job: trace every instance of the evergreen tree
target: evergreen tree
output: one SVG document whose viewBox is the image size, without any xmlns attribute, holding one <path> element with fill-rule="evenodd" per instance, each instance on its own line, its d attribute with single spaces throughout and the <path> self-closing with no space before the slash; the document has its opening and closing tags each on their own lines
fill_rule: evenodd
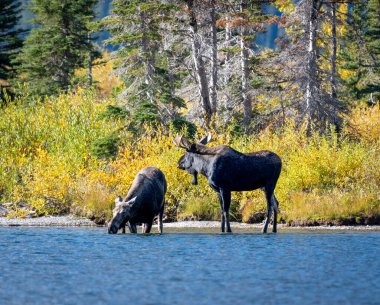
<svg viewBox="0 0 380 305">
<path fill-rule="evenodd" d="M 369 81 L 365 87 L 363 92 L 370 95 L 370 100 L 372 103 L 380 101 L 380 2 L 377 0 L 368 0 L 368 27 L 365 33 L 365 39 L 368 45 L 368 50 L 370 58 L 368 70 L 369 77 Z"/>
<path fill-rule="evenodd" d="M 342 115 L 346 110 L 346 105 L 337 97 L 338 83 L 336 68 L 336 54 L 338 47 L 338 38 L 337 29 L 339 24 L 336 15 L 341 13 L 335 1 L 307 0 L 295 4 L 289 0 L 285 2 L 278 0 L 278 7 L 284 12 L 281 23 L 285 30 L 278 55 L 273 58 L 271 70 L 277 72 L 276 80 L 279 91 L 283 116 L 289 115 L 294 116 L 298 123 L 306 123 L 307 134 L 316 129 L 323 131 L 332 123 L 338 130 L 343 122 Z"/>
<path fill-rule="evenodd" d="M 198 90 L 191 90 L 192 94 L 188 97 L 192 100 L 199 99 L 201 107 L 193 107 L 191 111 L 193 117 L 203 117 L 207 127 L 212 117 L 216 117 L 218 122 L 224 125 L 231 121 L 233 115 L 240 121 L 240 116 L 244 116 L 244 125 L 248 131 L 252 115 L 252 99 L 255 89 L 251 84 L 256 76 L 256 62 L 260 52 L 255 43 L 256 33 L 263 30 L 265 21 L 268 17 L 261 8 L 262 1 L 237 1 L 233 0 L 223 1 L 201 0 L 187 1 L 178 1 L 183 4 L 182 15 L 178 16 L 178 20 L 184 20 L 176 27 L 188 35 L 177 37 L 182 49 L 190 49 L 191 61 L 187 58 L 183 62 L 187 63 L 187 68 L 192 67 L 190 77 L 185 81 L 190 92 L 190 85 L 196 85 Z M 213 121 L 213 128 L 217 127 Z M 193 108 L 198 108 L 197 113 Z"/>
<path fill-rule="evenodd" d="M 363 100 L 372 103 L 380 100 L 380 3 L 376 0 L 362 0 L 355 3 L 353 7 L 349 12 L 348 25 L 347 24 L 348 31 L 344 41 L 344 46 L 340 56 L 342 61 L 341 68 L 346 89 L 345 94 L 347 99 Z"/>
<path fill-rule="evenodd" d="M 369 0 L 368 3 L 368 28 L 366 34 L 367 39 L 369 42 L 370 53 L 375 54 L 378 56 L 380 53 L 380 2 L 375 0 Z"/>
<path fill-rule="evenodd" d="M 0 5 L 0 87 L 5 84 L 5 82 L 14 76 L 14 68 L 12 62 L 13 57 L 17 54 L 22 44 L 22 41 L 19 35 L 25 31 L 17 28 L 17 24 L 20 18 L 21 3 L 19 1 L 11 0 L 1 0 Z M 4 82 L 2 85 L 2 80 Z"/>
<path fill-rule="evenodd" d="M 256 35 L 262 27 L 263 21 L 266 17 L 260 6 L 261 5 L 260 1 L 253 1 L 241 0 L 239 7 L 239 17 L 240 21 L 238 24 L 240 28 L 240 39 L 241 75 L 241 98 L 243 113 L 243 123 L 247 131 L 250 126 L 253 113 L 252 108 L 252 90 L 254 86 L 258 87 L 260 86 L 254 78 L 253 72 L 259 70 L 255 66 L 260 57 L 257 51 L 253 56 L 249 54 L 252 49 L 257 48 L 255 41 Z"/>
<path fill-rule="evenodd" d="M 178 118 L 177 109 L 184 106 L 184 102 L 174 92 L 178 84 L 178 79 L 170 69 L 170 52 L 164 42 L 164 37 L 167 30 L 169 16 L 175 6 L 161 1 L 138 1 L 114 0 L 112 14 L 103 20 L 104 27 L 109 30 L 112 36 L 107 42 L 118 47 L 117 53 L 117 72 L 121 77 L 124 84 L 124 89 L 119 98 L 125 105 L 130 115 L 130 128 L 135 131 L 139 130 L 141 124 L 148 123 L 166 122 Z"/>
<path fill-rule="evenodd" d="M 278 18 L 269 14 L 266 5 L 274 1 L 267 1 L 255 0 L 251 1 L 243 0 L 229 0 L 227 1 L 217 1 L 218 49 L 219 55 L 218 86 L 218 103 L 217 116 L 222 124 L 226 125 L 231 122 L 242 125 L 238 132 L 248 132 L 261 126 L 266 123 L 271 116 L 267 113 L 260 115 L 257 110 L 259 106 L 259 98 L 268 93 L 267 86 L 263 76 L 263 72 L 267 73 L 268 69 L 262 66 L 262 61 L 268 51 L 261 46 L 257 45 L 256 40 L 257 34 L 265 32 L 267 24 L 276 22 Z"/>
<path fill-rule="evenodd" d="M 31 91 L 38 94 L 54 94 L 62 90 L 68 89 L 71 84 L 71 80 L 76 68 L 83 67 L 88 56 L 94 49 L 94 47 L 89 38 L 89 26 L 91 21 L 94 17 L 94 7 L 98 1 L 95 0 L 32 0 L 32 6 L 31 10 L 35 16 L 33 22 L 36 26 L 26 39 L 21 53 L 17 60 L 20 64 L 19 72 L 22 73 L 23 80 L 29 82 Z"/>
</svg>

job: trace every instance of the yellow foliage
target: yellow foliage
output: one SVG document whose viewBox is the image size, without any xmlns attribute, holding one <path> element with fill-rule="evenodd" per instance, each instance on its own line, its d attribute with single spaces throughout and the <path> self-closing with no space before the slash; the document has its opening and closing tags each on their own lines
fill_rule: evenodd
<svg viewBox="0 0 380 305">
<path fill-rule="evenodd" d="M 339 69 L 339 76 L 343 79 L 347 79 L 354 76 L 356 72 L 351 70 L 345 69 Z"/>
<path fill-rule="evenodd" d="M 21 208 L 17 208 L 15 209 L 10 211 L 8 215 L 7 214 L 7 218 L 11 219 L 14 218 L 25 218 L 29 213 L 30 212 L 26 209 Z"/>
<path fill-rule="evenodd" d="M 3 148 L 0 152 L 0 193 L 4 193 L 3 197 L 10 201 L 17 202 L 26 201 L 40 214 L 53 214 L 68 210 L 73 200 L 72 191 L 76 186 L 76 177 L 89 163 L 89 149 L 93 140 L 100 136 L 105 132 L 113 130 L 113 126 L 97 119 L 99 112 L 103 110 L 107 103 L 98 103 L 92 93 L 78 88 L 76 92 L 71 93 L 54 98 L 47 99 L 43 102 L 25 103 L 18 101 L 3 108 L 3 115 L 0 119 L 0 136 Z M 99 162 L 93 159 L 92 166 L 97 166 Z"/>
<path fill-rule="evenodd" d="M 380 142 L 380 103 L 372 107 L 363 106 L 355 108 L 352 112 L 350 116 L 349 127 L 349 132 L 357 138 L 363 141 L 368 142 Z"/>
<path fill-rule="evenodd" d="M 288 14 L 294 10 L 295 6 L 293 2 L 289 0 L 276 0 L 275 3 L 275 5 L 281 12 L 286 13 Z"/>
<path fill-rule="evenodd" d="M 4 107 L 0 121 L 0 135 L 2 146 L 0 153 L 0 187 L 1 201 L 26 202 L 35 208 L 38 214 L 53 214 L 68 210 L 81 213 L 90 217 L 110 217 L 114 198 L 118 195 L 126 195 L 133 180 L 139 170 L 147 166 L 158 166 L 164 173 L 168 182 L 166 201 L 167 207 L 175 209 L 179 219 L 219 219 L 219 206 L 217 194 L 209 187 L 205 177 L 199 177 L 199 186 L 191 185 L 192 177 L 184 171 L 177 169 L 177 161 L 184 152 L 172 144 L 173 134 L 165 130 L 146 128 L 142 137 L 134 138 L 125 131 L 120 136 L 123 141 L 115 159 L 107 162 L 91 156 L 90 149 L 94 140 L 121 128 L 124 122 L 111 122 L 99 118 L 99 114 L 106 109 L 108 102 L 99 102 L 93 93 L 79 89 L 75 92 L 32 104 L 12 103 Z M 276 196 L 280 202 L 281 218 L 285 220 L 316 219 L 325 220 L 343 217 L 358 217 L 379 213 L 380 196 L 379 192 L 380 176 L 379 106 L 371 107 L 360 107 L 352 112 L 349 127 L 338 137 L 332 130 L 329 134 L 306 137 L 305 126 L 296 129 L 294 121 L 287 121 L 283 130 L 274 131 L 269 128 L 258 134 L 235 137 L 228 133 L 218 135 L 214 132 L 214 141 L 210 145 L 227 144 L 242 152 L 251 152 L 265 149 L 275 151 L 283 159 L 283 168 L 276 190 Z M 262 192 L 258 190 L 253 192 L 233 193 L 233 212 L 235 219 L 248 219 L 250 213 L 265 210 L 266 204 Z M 204 134 L 197 134 L 199 139 Z"/>
<path fill-rule="evenodd" d="M 100 96 L 105 97 L 110 95 L 115 87 L 122 85 L 119 79 L 113 72 L 114 60 L 111 59 L 108 53 L 104 53 L 102 58 L 94 61 L 92 69 L 92 74 L 93 82 L 97 91 Z M 79 69 L 76 73 L 77 76 L 84 77 L 88 74 L 86 69 Z"/>
<path fill-rule="evenodd" d="M 293 209 L 286 211 L 286 220 L 298 222 L 306 221 L 313 221 L 329 223 L 329 222 L 340 221 L 354 218 L 358 224 L 366 217 L 377 215 L 379 215 L 380 211 L 379 198 L 375 196 L 377 195 L 360 192 L 343 193 L 334 191 L 334 192 L 321 194 L 317 193 L 291 193 L 290 197 L 294 204 Z"/>
<path fill-rule="evenodd" d="M 113 67 L 114 63 L 108 56 L 104 56 L 104 58 L 99 63 L 95 63 L 95 65 L 93 68 L 93 76 L 97 90 L 101 96 L 109 96 L 112 92 L 113 88 L 118 87 L 121 83 L 119 79 L 113 72 Z"/>
</svg>

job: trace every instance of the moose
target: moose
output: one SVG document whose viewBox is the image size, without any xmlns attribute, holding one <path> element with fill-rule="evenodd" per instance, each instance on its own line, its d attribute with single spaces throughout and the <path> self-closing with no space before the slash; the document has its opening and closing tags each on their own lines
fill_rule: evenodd
<svg viewBox="0 0 380 305">
<path fill-rule="evenodd" d="M 260 151 L 246 154 L 239 152 L 228 146 L 222 145 L 211 147 L 205 145 L 211 141 L 211 135 L 209 134 L 196 143 L 191 143 L 185 136 L 178 136 L 172 140 L 175 145 L 186 150 L 185 154 L 178 160 L 178 169 L 185 170 L 193 176 L 192 184 L 196 185 L 198 183 L 197 176 L 200 173 L 207 178 L 209 184 L 217 193 L 219 198 L 221 209 L 221 231 L 225 233 L 225 225 L 228 232 L 232 232 L 229 220 L 229 211 L 232 191 L 247 191 L 259 189 L 263 189 L 265 193 L 267 204 L 267 209 L 266 218 L 262 232 L 266 234 L 273 209 L 274 211 L 273 232 L 277 232 L 277 217 L 279 204 L 274 194 L 274 190 L 281 171 L 282 163 L 280 157 L 276 154 L 270 151 Z"/>
<path fill-rule="evenodd" d="M 123 201 L 121 197 L 117 197 L 115 201 L 116 205 L 113 211 L 113 217 L 108 225 L 108 234 L 116 234 L 121 228 L 125 234 L 125 226 L 127 225 L 131 233 L 137 233 L 136 225 L 139 223 L 143 223 L 143 233 L 150 233 L 154 219 L 158 214 L 158 223 L 160 235 L 163 231 L 162 217 L 163 219 L 165 195 L 167 188 L 167 183 L 164 175 L 161 170 L 155 167 L 146 167 L 139 171 L 135 178 L 127 195 Z"/>
</svg>

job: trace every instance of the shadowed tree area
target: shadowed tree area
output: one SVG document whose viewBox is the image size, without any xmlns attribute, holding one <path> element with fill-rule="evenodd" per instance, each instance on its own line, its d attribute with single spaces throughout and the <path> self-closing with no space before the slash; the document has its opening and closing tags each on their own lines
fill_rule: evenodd
<svg viewBox="0 0 380 305">
<path fill-rule="evenodd" d="M 21 11 L 21 2 L 13 0 L 5 0 L 0 2 L 0 92 L 0 99 L 3 100 L 3 88 L 9 88 L 9 80 L 15 76 L 15 67 L 12 61 L 22 46 L 22 40 L 20 35 L 26 32 L 18 27 L 18 23 L 21 17 L 20 13 Z"/>
<path fill-rule="evenodd" d="M 43 95 L 56 94 L 62 91 L 68 90 L 73 80 L 75 69 L 84 66 L 94 52 L 94 47 L 92 43 L 90 27 L 90 23 L 95 16 L 94 7 L 97 2 L 96 0 L 87 0 L 73 1 L 67 0 L 61 1 L 31 0 L 31 10 L 35 17 L 32 20 L 34 27 L 25 41 L 21 52 L 18 56 L 16 60 L 19 66 L 18 70 L 21 81 L 29 83 L 29 90 L 33 93 Z"/>
</svg>

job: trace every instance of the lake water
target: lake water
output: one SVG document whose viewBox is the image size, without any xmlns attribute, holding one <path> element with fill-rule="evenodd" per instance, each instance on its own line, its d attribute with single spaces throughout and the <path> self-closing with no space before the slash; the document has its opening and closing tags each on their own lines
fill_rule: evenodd
<svg viewBox="0 0 380 305">
<path fill-rule="evenodd" d="M 190 304 L 367 304 L 380 304 L 380 232 L 280 232 L 276 234 L 263 235 L 256 232 L 227 234 L 209 233 L 189 233 L 171 232 L 161 235 L 108 235 L 105 228 L 46 228 L 0 227 L 0 304 Z"/>
</svg>

